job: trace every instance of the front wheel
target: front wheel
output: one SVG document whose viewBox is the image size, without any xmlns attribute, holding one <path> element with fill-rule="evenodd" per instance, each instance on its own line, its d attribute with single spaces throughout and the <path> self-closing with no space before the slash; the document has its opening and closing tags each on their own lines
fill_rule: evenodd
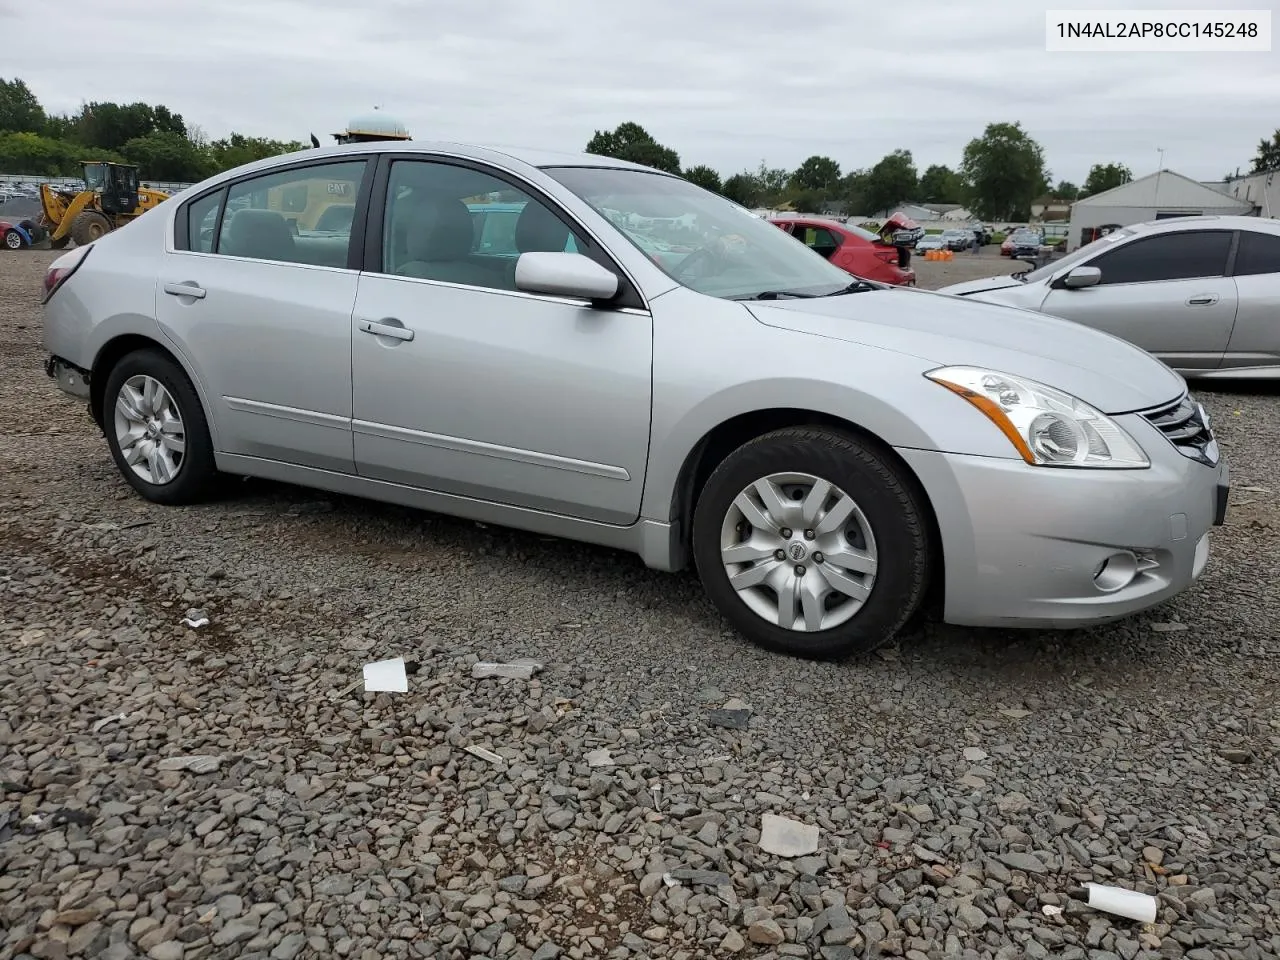
<svg viewBox="0 0 1280 960">
<path fill-rule="evenodd" d="M 777 430 L 748 442 L 728 456 L 710 476 L 694 508 L 693 555 L 706 592 L 728 620 L 749 640 L 767 649 L 815 659 L 831 659 L 868 651 L 889 642 L 919 608 L 925 596 L 932 554 L 924 510 L 904 470 L 872 446 L 842 431 L 808 427 Z"/>
<path fill-rule="evenodd" d="M 15 229 L 8 229 L 5 233 L 2 239 L 3 244 L 7 249 L 14 250 L 21 249 L 24 245 L 24 241 L 22 235 Z"/>
<path fill-rule="evenodd" d="M 108 375 L 104 397 L 103 423 L 111 453 L 122 475 L 138 493 L 152 502 L 169 505 L 199 502 L 208 496 L 217 477 L 211 438 L 200 401 L 184 371 L 174 361 L 158 350 L 140 350 L 123 357 Z"/>
</svg>

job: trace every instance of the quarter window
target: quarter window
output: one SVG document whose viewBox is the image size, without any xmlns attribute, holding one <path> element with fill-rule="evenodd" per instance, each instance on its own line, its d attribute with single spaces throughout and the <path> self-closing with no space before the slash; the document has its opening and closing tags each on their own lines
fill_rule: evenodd
<svg viewBox="0 0 1280 960">
<path fill-rule="evenodd" d="M 1088 265 L 1101 268 L 1101 284 L 1122 284 L 1224 276 L 1231 241 L 1231 231 L 1191 231 L 1161 235 L 1137 240 L 1107 252 Z"/>
<path fill-rule="evenodd" d="M 213 251 L 217 218 L 225 191 L 218 190 L 197 199 L 190 204 L 187 211 L 187 239 L 186 250 L 209 253 Z"/>
<path fill-rule="evenodd" d="M 425 160 L 400 160 L 391 164 L 383 229 L 382 273 L 515 292 L 515 264 L 524 252 L 583 252 L 588 245 L 568 224 L 542 202 L 494 176 L 472 168 Z"/>
<path fill-rule="evenodd" d="M 296 168 L 235 183 L 229 189 L 216 253 L 225 255 L 333 267 L 347 267 L 355 200 L 367 163 L 361 160 Z"/>
<path fill-rule="evenodd" d="M 1240 241 L 1233 270 L 1233 275 L 1238 276 L 1280 273 L 1280 236 L 1245 230 L 1240 232 Z"/>
</svg>

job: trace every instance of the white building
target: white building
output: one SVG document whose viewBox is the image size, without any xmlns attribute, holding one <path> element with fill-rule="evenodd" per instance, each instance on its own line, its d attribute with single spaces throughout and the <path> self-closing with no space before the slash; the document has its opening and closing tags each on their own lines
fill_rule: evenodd
<svg viewBox="0 0 1280 960">
<path fill-rule="evenodd" d="M 1237 199 L 1251 204 L 1255 215 L 1267 218 L 1280 218 L 1280 169 L 1268 172 L 1235 178 L 1215 185 L 1217 189 Z"/>
<path fill-rule="evenodd" d="M 1172 171 L 1162 170 L 1107 191 L 1087 197 L 1072 204 L 1067 249 L 1075 249 L 1102 234 L 1121 227 L 1152 220 L 1195 215 L 1247 215 L 1254 212 L 1254 204 L 1230 195 Z"/>
</svg>

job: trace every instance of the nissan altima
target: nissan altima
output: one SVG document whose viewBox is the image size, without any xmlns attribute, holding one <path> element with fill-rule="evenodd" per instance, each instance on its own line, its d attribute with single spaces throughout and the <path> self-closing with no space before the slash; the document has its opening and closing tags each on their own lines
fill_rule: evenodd
<svg viewBox="0 0 1280 960">
<path fill-rule="evenodd" d="M 1229 479 L 1210 425 L 1180 376 L 1138 348 L 1109 335 L 1040 314 L 858 280 L 750 212 L 679 177 L 603 157 L 415 142 L 354 144 L 278 156 L 220 174 L 51 265 L 43 283 L 46 372 L 88 407 L 125 482 L 156 504 L 191 504 L 209 493 L 219 474 L 265 477 L 633 551 L 652 569 L 695 568 L 712 601 L 746 638 L 770 648 L 810 657 L 837 657 L 885 643 L 926 606 L 956 625 L 1067 627 L 1105 622 L 1148 608 L 1185 590 L 1207 566 L 1210 529 L 1223 521 Z M 477 229 L 487 203 L 519 208 L 508 229 Z M 681 256 L 654 253 L 655 224 L 681 235 Z"/>
</svg>

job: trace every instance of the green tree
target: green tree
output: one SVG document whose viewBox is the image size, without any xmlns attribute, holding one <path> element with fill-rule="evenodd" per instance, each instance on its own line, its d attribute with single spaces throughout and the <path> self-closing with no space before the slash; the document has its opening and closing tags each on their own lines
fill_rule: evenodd
<svg viewBox="0 0 1280 960">
<path fill-rule="evenodd" d="M 705 189 L 718 193 L 722 191 L 722 183 L 719 174 L 713 169 L 705 165 L 698 165 L 684 171 L 683 175 L 685 179 Z"/>
<path fill-rule="evenodd" d="M 658 143 L 643 127 L 633 122 L 624 122 L 612 131 L 596 131 L 588 143 L 585 152 L 640 164 L 671 173 L 681 173 L 679 155 L 673 150 Z"/>
<path fill-rule="evenodd" d="M 970 187 L 972 209 L 983 220 L 1014 219 L 1016 214 L 1029 213 L 1030 201 L 1047 190 L 1048 173 L 1045 168 L 1043 148 L 1016 123 L 989 123 L 981 137 L 971 140 L 964 150 L 961 172 Z"/>
<path fill-rule="evenodd" d="M 898 149 L 887 155 L 878 162 L 867 172 L 864 185 L 864 205 L 868 206 L 870 213 L 875 214 L 888 209 L 906 200 L 912 199 L 918 188 L 917 171 L 910 150 Z"/>
<path fill-rule="evenodd" d="M 0 132 L 10 132 L 39 134 L 45 132 L 46 118 L 43 108 L 38 100 L 22 79 L 14 78 L 11 82 L 0 77 Z"/>
<path fill-rule="evenodd" d="M 790 172 L 782 168 L 772 168 L 762 159 L 756 171 L 752 175 L 756 180 L 760 194 L 759 203 L 770 206 L 776 206 L 785 200 L 786 189 L 790 176 Z"/>
<path fill-rule="evenodd" d="M 841 175 L 840 165 L 833 159 L 825 156 L 815 155 L 805 160 L 789 177 L 790 187 L 803 191 L 822 192 L 830 191 L 837 185 Z"/>
<path fill-rule="evenodd" d="M 42 176 L 69 176 L 80 172 L 76 149 L 72 144 L 30 132 L 0 133 L 0 171 Z"/>
<path fill-rule="evenodd" d="M 234 132 L 227 137 L 214 141 L 207 146 L 209 162 L 214 173 L 266 158 L 304 149 L 303 145 L 296 141 L 288 142 L 273 140 L 268 138 L 248 137 Z"/>
<path fill-rule="evenodd" d="M 851 215 L 866 215 L 870 213 L 868 205 L 868 195 L 869 171 L 860 169 L 847 173 L 842 179 L 836 190 L 836 196 L 844 205 L 847 213 Z"/>
<path fill-rule="evenodd" d="M 928 203 L 963 203 L 966 195 L 965 185 L 962 177 L 947 166 L 934 164 L 927 168 L 919 180 L 916 199 Z"/>
<path fill-rule="evenodd" d="M 1280 169 L 1280 129 L 1277 129 L 1270 140 L 1263 139 L 1259 143 L 1257 153 L 1252 165 L 1251 173 L 1262 173 Z"/>
<path fill-rule="evenodd" d="M 760 184 L 753 174 L 749 172 L 745 172 L 732 175 L 725 179 L 719 192 L 728 199 L 745 207 L 752 208 L 759 206 L 761 201 L 762 191 Z"/>
<path fill-rule="evenodd" d="M 122 152 L 129 162 L 138 165 L 140 177 L 146 179 L 186 182 L 199 181 L 212 172 L 209 156 L 198 149 L 185 135 L 171 132 L 158 132 L 131 139 L 124 144 Z"/>
<path fill-rule="evenodd" d="M 1110 163 L 1108 164 L 1094 164 L 1091 168 L 1080 193 L 1082 197 L 1091 196 L 1122 185 L 1132 181 L 1133 177 L 1129 168 L 1122 164 Z"/>
<path fill-rule="evenodd" d="M 77 138 L 88 147 L 115 150 L 121 149 L 128 141 L 159 133 L 186 137 L 186 128 L 181 116 L 162 106 L 153 106 L 139 102 L 123 105 L 110 102 L 92 102 L 85 105 L 75 119 Z"/>
<path fill-rule="evenodd" d="M 1080 197 L 1080 189 L 1074 184 L 1068 181 L 1062 180 L 1058 184 L 1051 192 L 1053 197 L 1057 200 L 1069 203 L 1073 202 Z"/>
</svg>

